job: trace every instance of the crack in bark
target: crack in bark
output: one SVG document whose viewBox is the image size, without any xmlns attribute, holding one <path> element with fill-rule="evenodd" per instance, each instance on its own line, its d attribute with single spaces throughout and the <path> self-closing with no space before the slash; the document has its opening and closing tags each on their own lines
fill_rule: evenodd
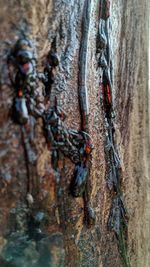
<svg viewBox="0 0 150 267">
<path fill-rule="evenodd" d="M 88 0 L 84 2 L 84 6 L 83 10 L 82 21 L 81 32 L 82 32 L 80 49 L 79 56 L 79 67 L 78 82 L 79 100 L 81 119 L 81 128 L 82 130 L 87 132 L 89 131 L 88 122 L 89 109 L 88 96 L 88 92 L 86 83 L 87 77 L 87 64 L 88 44 L 89 28 L 90 22 L 91 4 L 91 0 Z"/>
</svg>

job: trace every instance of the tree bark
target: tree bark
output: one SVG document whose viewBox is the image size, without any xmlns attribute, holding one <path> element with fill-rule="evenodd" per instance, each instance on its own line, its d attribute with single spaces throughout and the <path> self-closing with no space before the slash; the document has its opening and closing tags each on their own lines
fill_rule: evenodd
<svg viewBox="0 0 150 267">
<path fill-rule="evenodd" d="M 36 0 L 32 1 L 6 0 L 0 0 L 1 30 L 0 34 L 1 78 L 1 117 L 0 141 L 1 149 L 0 155 L 1 161 L 0 194 L 0 266 L 27 267 L 70 267 L 114 267 L 127 266 L 137 267 L 150 267 L 150 247 L 149 243 L 150 231 L 149 223 L 150 185 L 149 176 L 150 170 L 149 159 L 150 155 L 149 136 L 150 131 L 149 124 L 148 58 L 148 17 L 149 5 L 147 1 L 134 0 L 110 2 L 109 30 L 108 35 L 113 79 L 112 94 L 115 117 L 113 121 L 115 130 L 115 143 L 121 162 L 121 188 L 128 216 L 128 228 L 125 232 L 124 241 L 127 246 L 127 250 L 124 255 L 118 239 L 114 231 L 108 230 L 108 220 L 115 192 L 109 190 L 106 179 L 107 171 L 107 159 L 105 151 L 105 145 L 106 135 L 104 110 L 101 98 L 101 84 L 102 68 L 98 66 L 97 39 L 99 28 L 100 14 L 103 1 L 97 0 Z M 16 42 L 24 33 L 32 42 L 34 51 L 37 56 L 36 63 L 38 72 L 43 73 L 49 50 L 55 50 L 59 59 L 59 64 L 54 71 L 54 81 L 51 86 L 50 100 L 45 101 L 43 94 L 43 83 L 38 78 L 37 87 L 40 100 L 35 99 L 37 106 L 41 104 L 44 110 L 48 110 L 56 105 L 56 101 L 66 114 L 66 118 L 63 123 L 66 129 L 86 132 L 91 136 L 94 147 L 90 164 L 90 173 L 84 197 L 73 197 L 70 192 L 70 186 L 74 172 L 75 164 L 62 151 L 58 151 L 57 166 L 54 167 L 52 145 L 47 143 L 45 126 L 42 118 L 29 112 L 29 120 L 25 126 L 15 122 L 12 118 L 13 103 L 16 92 L 10 79 L 10 73 L 14 80 L 16 65 L 11 61 L 9 69 L 8 58 L 11 54 Z M 95 225 L 89 226 L 85 220 L 87 206 L 94 210 L 96 217 Z"/>
</svg>

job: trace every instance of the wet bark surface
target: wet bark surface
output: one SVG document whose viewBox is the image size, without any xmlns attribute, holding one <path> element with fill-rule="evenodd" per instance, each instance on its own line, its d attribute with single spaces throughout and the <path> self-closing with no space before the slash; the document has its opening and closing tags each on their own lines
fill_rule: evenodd
<svg viewBox="0 0 150 267">
<path fill-rule="evenodd" d="M 98 66 L 98 58 L 96 53 L 101 1 L 58 0 L 14 1 L 0 0 L 1 25 L 0 62 L 1 74 L 1 93 L 0 117 L 1 127 L 0 132 L 1 140 L 0 145 L 1 149 L 0 206 L 0 266 L 30 267 L 69 266 L 118 267 L 123 266 L 116 236 L 113 231 L 108 230 L 108 219 L 112 203 L 113 193 L 109 191 L 106 180 L 106 173 L 107 165 L 104 145 L 106 137 L 104 118 L 104 112 L 100 99 L 101 92 L 100 86 L 102 70 Z M 115 129 L 115 141 L 121 161 L 122 173 L 122 189 L 129 218 L 127 240 L 129 257 L 132 267 L 150 266 L 149 241 L 150 228 L 148 223 L 150 216 L 148 207 L 150 201 L 149 196 L 150 190 L 149 177 L 149 100 L 147 79 L 148 75 L 148 3 L 137 0 L 131 1 L 118 1 L 111 3 L 109 23 L 109 35 L 111 52 L 113 81 L 112 91 L 115 117 L 114 121 Z M 47 144 L 44 122 L 40 116 L 29 115 L 28 125 L 24 126 L 19 125 L 12 120 L 12 108 L 15 91 L 10 80 L 7 62 L 8 54 L 23 31 L 32 41 L 37 58 L 37 68 L 39 72 L 43 72 L 47 55 L 53 45 L 59 59 L 59 64 L 56 68 L 54 82 L 51 87 L 50 99 L 46 103 L 42 95 L 43 89 L 43 84 L 39 79 L 37 88 L 41 98 L 35 101 L 42 103 L 45 109 L 54 108 L 56 96 L 58 104 L 66 114 L 66 118 L 64 122 L 66 129 L 85 130 L 90 134 L 94 147 L 92 154 L 90 174 L 88 181 L 88 203 L 94 210 L 96 214 L 96 224 L 89 229 L 85 222 L 85 203 L 83 197 L 74 198 L 69 191 L 75 165 L 70 159 L 60 152 L 57 169 L 53 166 L 51 145 Z"/>
</svg>

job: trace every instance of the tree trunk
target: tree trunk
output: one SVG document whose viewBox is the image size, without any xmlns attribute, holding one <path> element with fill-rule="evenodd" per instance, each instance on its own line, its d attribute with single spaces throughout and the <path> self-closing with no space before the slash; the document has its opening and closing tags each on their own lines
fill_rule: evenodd
<svg viewBox="0 0 150 267">
<path fill-rule="evenodd" d="M 149 206 L 150 202 L 149 159 L 150 154 L 149 137 L 148 53 L 148 16 L 149 6 L 146 0 L 111 1 L 109 14 L 109 0 L 38 0 L 32 1 L 0 0 L 1 24 L 0 42 L 1 70 L 1 133 L 0 221 L 0 266 L 27 267 L 75 267 L 79 266 L 86 267 L 130 267 L 150 267 L 149 221 L 150 217 Z M 25 91 L 25 99 L 29 115 L 28 121 L 24 124 L 18 116 L 14 118 L 15 100 L 18 96 L 23 76 L 19 76 L 21 72 L 20 66 L 24 66 L 19 60 L 18 52 L 20 48 L 16 48 L 16 43 L 19 38 L 26 40 L 30 39 L 32 44 L 29 50 L 33 57 L 30 62 L 37 70 L 33 95 Z M 86 167 L 90 172 L 84 193 L 76 198 L 71 188 L 74 171 L 78 166 L 72 143 L 77 142 L 78 152 L 82 147 L 82 143 L 87 137 L 83 132 L 89 133 L 94 147 L 91 152 L 92 157 L 86 159 Z M 107 114 L 102 92 L 105 69 L 99 62 L 103 49 L 99 48 L 100 28 L 100 20 L 108 31 L 106 35 L 107 45 L 105 53 L 110 70 L 112 82 L 111 90 L 113 106 L 111 113 L 111 119 Z M 108 173 L 110 156 L 107 150 L 106 142 L 111 124 L 111 132 L 115 130 L 113 140 L 115 151 L 111 153 L 120 159 L 119 174 L 119 189 L 110 188 Z M 63 145 L 49 137 L 49 127 L 44 115 L 50 109 L 58 114 L 60 135 L 63 140 Z M 114 225 L 119 223 L 119 233 L 109 220 L 115 209 L 119 209 L 124 215 L 121 221 L 113 221 Z M 54 54 L 55 65 L 50 64 L 50 72 L 43 76 L 44 69 L 47 65 L 49 51 Z M 114 202 L 120 194 L 123 204 L 113 208 Z M 70 145 L 70 136 L 75 136 L 75 141 L 71 140 Z M 44 80 L 48 77 L 48 87 Z M 60 137 L 53 134 L 54 139 Z M 121 226 L 125 220 L 126 226 Z M 57 62 L 56 54 L 59 61 L 59 66 Z M 31 89 L 31 83 L 27 88 Z"/>
</svg>

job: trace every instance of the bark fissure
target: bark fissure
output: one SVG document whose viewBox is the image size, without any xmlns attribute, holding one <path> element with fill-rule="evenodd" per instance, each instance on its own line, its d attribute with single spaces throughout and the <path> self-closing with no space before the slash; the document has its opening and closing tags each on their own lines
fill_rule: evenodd
<svg viewBox="0 0 150 267">
<path fill-rule="evenodd" d="M 91 1 L 92 0 L 86 0 L 88 1 L 84 1 L 84 5 L 82 17 L 81 34 L 81 42 L 79 54 L 79 68 L 78 81 L 79 89 L 78 87 L 79 93 L 79 102 L 80 106 L 81 122 L 81 129 L 84 131 L 88 132 L 89 130 L 88 120 L 89 110 L 88 87 L 87 89 L 87 67 L 88 61 L 87 63 L 88 51 L 88 39 L 90 22 L 91 6 L 92 8 Z"/>
</svg>

